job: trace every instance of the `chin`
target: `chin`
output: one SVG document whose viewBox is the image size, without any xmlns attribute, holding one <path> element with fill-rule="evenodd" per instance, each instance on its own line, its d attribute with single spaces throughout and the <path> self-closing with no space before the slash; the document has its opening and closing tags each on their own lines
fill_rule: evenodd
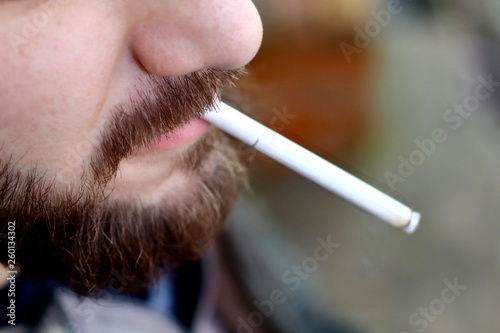
<svg viewBox="0 0 500 333">
<path fill-rule="evenodd" d="M 193 260 L 201 256 L 217 236 L 233 206 L 241 187 L 246 181 L 246 168 L 232 140 L 215 129 L 191 148 L 177 155 L 171 175 L 158 183 L 158 187 L 146 193 L 129 191 L 124 193 L 89 191 L 79 193 L 56 191 L 50 188 L 50 182 L 45 183 L 34 179 L 18 180 L 17 192 L 12 196 L 2 198 L 2 225 L 7 225 L 7 220 L 26 221 L 18 224 L 16 231 L 17 244 L 16 257 L 23 275 L 39 279 L 51 279 L 59 282 L 81 295 L 94 294 L 109 287 L 116 274 L 124 274 L 130 278 L 126 290 L 136 290 L 149 286 L 161 272 L 188 260 Z M 0 242 L 0 262 L 7 263 L 7 243 Z"/>
</svg>

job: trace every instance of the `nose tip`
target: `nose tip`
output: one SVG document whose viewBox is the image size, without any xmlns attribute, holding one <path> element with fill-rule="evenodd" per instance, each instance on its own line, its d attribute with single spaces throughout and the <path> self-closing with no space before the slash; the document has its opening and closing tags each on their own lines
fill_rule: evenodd
<svg viewBox="0 0 500 333">
<path fill-rule="evenodd" d="M 251 2 L 248 2 L 249 8 L 245 10 L 228 13 L 231 17 L 224 18 L 224 20 L 228 20 L 226 28 L 221 28 L 221 35 L 216 40 L 218 41 L 210 46 L 214 48 L 211 59 L 212 63 L 217 67 L 222 68 L 233 69 L 247 64 L 253 59 L 261 45 L 263 32 L 260 17 L 256 9 Z"/>
<path fill-rule="evenodd" d="M 256 55 L 262 40 L 262 24 L 258 13 L 251 0 L 200 0 L 196 1 L 185 0 L 181 1 L 167 1 L 161 7 L 161 12 L 157 5 L 154 14 L 150 13 L 142 19 L 134 33 L 131 46 L 136 58 L 149 73 L 161 76 L 180 76 L 204 68 L 233 69 L 246 65 Z"/>
</svg>

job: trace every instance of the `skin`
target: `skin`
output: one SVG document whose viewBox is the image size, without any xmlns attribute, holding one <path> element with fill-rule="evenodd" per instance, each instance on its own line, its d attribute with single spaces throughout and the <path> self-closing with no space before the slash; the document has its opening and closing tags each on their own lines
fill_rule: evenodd
<svg viewBox="0 0 500 333">
<path fill-rule="evenodd" d="M 16 1 L 2 0 L 0 4 L 0 34 L 3 38 L 0 48 L 0 77 L 9 79 L 0 81 L 0 135 L 3 157 L 11 156 L 18 165 L 26 168 L 35 166 L 40 170 L 47 170 L 48 177 L 63 172 L 66 177 L 64 181 L 72 184 L 81 178 L 81 169 L 68 167 L 88 162 L 90 149 L 75 150 L 95 138 L 98 130 L 109 118 L 114 105 L 127 102 L 133 96 L 133 88 L 141 85 L 141 79 L 150 74 L 167 77 L 184 75 L 203 68 L 232 69 L 245 65 L 254 57 L 261 43 L 262 33 L 260 18 L 251 0 L 134 0 L 126 1 L 76 0 L 54 1 L 48 20 L 42 22 L 33 37 L 22 33 L 28 19 L 30 23 L 47 11 L 41 7 L 42 2 L 27 0 Z M 152 201 L 159 191 L 168 189 L 168 181 L 160 190 L 157 183 L 169 175 L 169 156 L 174 152 L 166 150 L 159 157 L 154 154 L 143 154 L 122 162 L 113 195 L 122 196 L 130 192 L 146 194 Z"/>
<path fill-rule="evenodd" d="M 208 68 L 227 70 L 243 67 L 255 56 L 262 39 L 262 26 L 258 13 L 250 0 L 43 0 L 0 0 L 0 79 L 0 158 L 14 163 L 19 170 L 37 170 L 47 179 L 55 179 L 55 186 L 63 189 L 80 187 L 85 168 L 89 162 L 94 143 L 98 141 L 100 132 L 109 121 L 116 106 L 129 102 L 148 76 L 177 77 Z M 173 193 L 181 199 L 183 188 L 189 187 L 189 178 L 181 172 L 174 173 L 174 159 L 196 140 L 184 144 L 155 150 L 144 149 L 133 156 L 120 162 L 119 172 L 112 185 L 111 198 L 139 197 L 145 205 L 154 205 L 165 194 Z"/>
</svg>

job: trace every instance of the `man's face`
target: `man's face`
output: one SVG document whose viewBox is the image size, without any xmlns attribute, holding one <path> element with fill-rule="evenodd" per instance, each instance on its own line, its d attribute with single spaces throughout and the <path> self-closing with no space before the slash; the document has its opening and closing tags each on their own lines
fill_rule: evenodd
<svg viewBox="0 0 500 333">
<path fill-rule="evenodd" d="M 116 271 L 135 275 L 138 285 L 149 282 L 165 266 L 187 258 L 193 258 L 203 251 L 225 217 L 244 178 L 244 171 L 237 154 L 226 137 L 199 118 L 222 88 L 238 76 L 238 69 L 253 58 L 261 42 L 262 31 L 259 16 L 250 0 L 43 0 L 0 0 L 0 168 L 1 230 L 10 219 L 17 222 L 17 257 L 24 273 L 63 281 L 82 293 L 91 288 L 103 288 Z"/>
</svg>

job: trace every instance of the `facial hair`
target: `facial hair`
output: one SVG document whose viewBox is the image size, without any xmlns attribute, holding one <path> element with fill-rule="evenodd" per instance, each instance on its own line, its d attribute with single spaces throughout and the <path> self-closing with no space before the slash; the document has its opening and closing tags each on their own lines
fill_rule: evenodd
<svg viewBox="0 0 500 333">
<path fill-rule="evenodd" d="M 187 149 L 170 161 L 185 180 L 181 189 L 167 191 L 153 204 L 146 204 L 139 195 L 113 200 L 109 188 L 119 172 L 120 162 L 128 158 L 163 134 L 167 134 L 213 107 L 214 96 L 220 95 L 221 89 L 241 75 L 241 70 L 229 71 L 208 69 L 172 79 L 149 76 L 136 90 L 136 97 L 125 104 L 117 105 L 113 111 L 111 119 L 101 131 L 99 144 L 94 149 L 78 186 L 64 186 L 46 176 L 47 172 L 38 168 L 22 169 L 10 158 L 0 160 L 0 230 L 7 235 L 7 221 L 16 221 L 16 264 L 25 276 L 40 279 L 52 279 L 64 284 L 80 295 L 94 294 L 109 287 L 117 274 L 128 277 L 124 290 L 135 290 L 149 286 L 161 272 L 187 260 L 194 260 L 204 252 L 223 225 L 240 188 L 247 181 L 244 163 L 236 148 L 236 143 L 216 128 L 210 128 Z M 7 237 L 0 240 L 0 261 L 7 265 Z"/>
</svg>

